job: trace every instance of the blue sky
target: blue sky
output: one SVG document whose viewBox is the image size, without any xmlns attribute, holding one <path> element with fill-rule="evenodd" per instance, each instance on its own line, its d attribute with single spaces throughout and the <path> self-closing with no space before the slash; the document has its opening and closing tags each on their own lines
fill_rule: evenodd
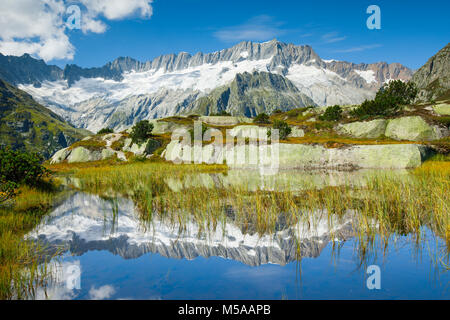
<svg viewBox="0 0 450 320">
<path fill-rule="evenodd" d="M 450 10 L 450 2 L 445 0 L 412 1 L 400 0 L 382 1 L 378 0 L 340 1 L 293 1 L 279 0 L 275 1 L 255 0 L 240 1 L 232 0 L 225 1 L 183 0 L 133 0 L 147 2 L 153 13 L 144 17 L 138 13 L 125 15 L 113 15 L 104 10 L 96 13 L 106 27 L 102 32 L 95 33 L 78 30 L 64 30 L 74 50 L 72 59 L 53 59 L 48 62 L 62 66 L 66 63 L 75 63 L 84 67 L 100 66 L 120 56 L 129 56 L 143 61 L 152 59 L 162 54 L 175 53 L 185 51 L 194 54 L 199 51 L 210 52 L 229 47 L 243 40 L 263 41 L 275 38 L 281 41 L 298 45 L 309 44 L 324 59 L 334 59 L 350 61 L 356 63 L 365 62 L 369 63 L 378 61 L 399 62 L 413 69 L 418 68 L 449 42 L 450 28 L 448 17 Z M 381 30 L 369 30 L 366 26 L 366 21 L 369 16 L 366 12 L 367 7 L 374 4 L 381 8 Z M 83 9 L 82 20 L 87 13 Z"/>
</svg>

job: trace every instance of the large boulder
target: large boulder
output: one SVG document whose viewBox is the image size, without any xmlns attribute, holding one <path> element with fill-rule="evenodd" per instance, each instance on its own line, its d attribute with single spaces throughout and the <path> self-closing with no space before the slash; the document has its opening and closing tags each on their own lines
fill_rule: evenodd
<svg viewBox="0 0 450 320">
<path fill-rule="evenodd" d="M 68 163 L 83 162 L 93 161 L 97 161 L 102 159 L 101 152 L 93 151 L 91 151 L 83 147 L 78 147 L 74 149 L 73 149 L 67 159 Z"/>
<path fill-rule="evenodd" d="M 131 138 L 127 138 L 124 142 L 124 147 L 121 149 L 125 152 L 131 152 L 136 155 L 143 155 L 145 151 L 147 143 L 148 142 L 145 142 L 139 145 L 135 143 L 132 143 L 132 139 Z"/>
<path fill-rule="evenodd" d="M 428 148 L 421 145 L 409 144 L 369 145 L 361 145 L 343 148 L 330 149 L 319 145 L 291 144 L 278 144 L 279 151 L 278 156 L 278 169 L 285 169 L 309 168 L 340 169 L 381 168 L 397 169 L 406 168 L 414 168 L 420 166 L 427 153 Z M 263 160 L 259 160 L 259 153 L 256 145 L 244 145 L 226 146 L 222 148 L 211 145 L 206 145 L 197 152 L 190 146 L 173 140 L 167 147 L 164 156 L 166 160 L 177 162 L 191 162 L 195 160 L 206 163 L 222 163 L 221 160 L 226 160 L 227 165 L 232 168 L 247 169 L 259 169 L 262 162 L 266 166 L 275 163 L 270 156 Z"/>
<path fill-rule="evenodd" d="M 304 130 L 296 126 L 292 126 L 291 129 L 291 133 L 287 136 L 290 137 L 304 137 L 305 134 Z"/>
<path fill-rule="evenodd" d="M 386 128 L 385 135 L 390 138 L 397 140 L 422 141 L 427 141 L 436 140 L 442 138 L 442 134 L 439 128 L 430 125 L 426 122 L 419 116 L 408 116 L 410 117 L 405 117 L 389 120 Z"/>
<path fill-rule="evenodd" d="M 187 130 L 191 127 L 190 126 L 170 121 L 160 120 L 150 120 L 150 121 L 153 125 L 154 126 L 152 132 L 154 134 L 164 134 L 175 131 L 177 129 L 178 129 L 182 128 Z"/>
<path fill-rule="evenodd" d="M 51 158 L 50 162 L 51 164 L 55 164 L 60 163 L 66 160 L 69 155 L 71 154 L 72 150 L 68 148 L 64 148 L 56 152 Z"/>
<path fill-rule="evenodd" d="M 443 104 L 438 104 L 433 106 L 433 111 L 439 115 L 447 116 L 450 115 L 450 104 L 441 103 Z"/>
<path fill-rule="evenodd" d="M 117 153 L 113 150 L 108 148 L 107 149 L 103 149 L 101 153 L 101 159 L 103 160 L 111 158 L 115 156 L 116 154 Z"/>
<path fill-rule="evenodd" d="M 244 117 L 221 116 L 220 116 L 201 116 L 198 120 L 210 125 L 221 126 L 234 126 L 239 124 L 240 123 L 252 123 L 253 121 L 252 119 Z"/>
<path fill-rule="evenodd" d="M 379 137 L 385 134 L 385 132 L 387 125 L 387 120 L 383 119 L 374 120 L 365 122 L 356 122 L 338 125 L 336 129 L 338 133 L 350 136 L 356 138 L 370 138 L 374 139 Z"/>
</svg>

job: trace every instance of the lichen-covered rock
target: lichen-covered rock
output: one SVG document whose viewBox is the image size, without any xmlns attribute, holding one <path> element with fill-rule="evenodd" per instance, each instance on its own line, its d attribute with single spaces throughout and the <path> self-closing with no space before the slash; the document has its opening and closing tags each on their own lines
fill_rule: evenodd
<svg viewBox="0 0 450 320">
<path fill-rule="evenodd" d="M 259 127 L 255 125 L 240 125 L 228 130 L 227 133 L 231 136 L 239 136 L 253 138 L 258 138 L 260 134 L 267 136 L 267 128 L 261 127 Z"/>
<path fill-rule="evenodd" d="M 71 153 L 73 151 L 68 148 L 64 148 L 56 152 L 51 158 L 50 162 L 51 164 L 55 164 L 60 163 L 66 160 Z"/>
<path fill-rule="evenodd" d="M 81 162 L 96 161 L 101 160 L 102 156 L 101 157 L 101 152 L 91 151 L 83 147 L 78 147 L 74 149 L 73 149 L 69 156 L 68 155 L 67 161 L 70 163 Z"/>
<path fill-rule="evenodd" d="M 102 160 L 108 159 L 114 157 L 116 154 L 117 153 L 113 151 L 115 150 L 109 149 L 103 149 L 101 153 L 101 156 Z"/>
<path fill-rule="evenodd" d="M 124 140 L 124 147 L 121 149 L 125 152 L 131 152 L 135 154 L 136 155 L 142 155 L 144 154 L 147 142 L 143 142 L 143 143 L 139 145 L 135 143 L 132 143 L 132 140 L 129 138 Z"/>
<path fill-rule="evenodd" d="M 221 116 L 201 116 L 198 120 L 210 125 L 223 126 L 232 126 L 236 125 L 240 123 L 252 123 L 252 119 L 243 117 Z"/>
<path fill-rule="evenodd" d="M 304 137 L 305 133 L 304 130 L 296 126 L 292 126 L 291 129 L 292 130 L 290 134 L 289 133 L 288 137 Z"/>
<path fill-rule="evenodd" d="M 337 130 L 340 134 L 347 135 L 356 138 L 377 138 L 385 134 L 385 131 L 387 126 L 387 122 L 384 118 L 365 122 L 356 122 L 338 125 Z"/>
<path fill-rule="evenodd" d="M 422 141 L 427 141 L 436 140 L 442 138 L 442 135 L 439 129 L 430 125 L 424 120 L 419 116 L 408 116 L 410 117 L 405 117 L 389 120 L 386 128 L 385 135 L 390 138 L 397 140 Z"/>
<path fill-rule="evenodd" d="M 317 168 L 351 169 L 366 168 L 387 168 L 391 169 L 412 168 L 420 166 L 427 153 L 427 148 L 421 145 L 409 144 L 374 145 L 361 145 L 344 148 L 329 149 L 319 145 L 289 144 L 278 144 L 278 169 Z M 167 147 L 164 156 L 166 160 L 178 162 L 191 162 L 195 160 L 206 163 L 222 163 L 221 160 L 226 160 L 227 165 L 232 168 L 249 169 L 259 169 L 262 163 L 267 166 L 276 163 L 276 158 L 267 157 L 260 160 L 259 155 L 259 150 L 256 145 L 236 145 L 231 148 L 227 146 L 221 148 L 211 145 L 204 146 L 198 153 L 189 145 L 184 145 L 177 141 L 172 141 Z M 276 152 L 272 155 L 276 157 Z"/>
<path fill-rule="evenodd" d="M 447 104 L 443 103 L 441 104 L 435 105 L 432 107 L 435 113 L 446 116 L 450 115 L 450 104 Z"/>
<path fill-rule="evenodd" d="M 180 129 L 182 128 L 187 130 L 191 127 L 190 126 L 177 123 L 169 121 L 159 120 L 150 120 L 150 124 L 151 122 L 153 124 L 153 128 L 152 133 L 155 134 L 164 134 L 175 131 L 176 129 Z"/>
</svg>

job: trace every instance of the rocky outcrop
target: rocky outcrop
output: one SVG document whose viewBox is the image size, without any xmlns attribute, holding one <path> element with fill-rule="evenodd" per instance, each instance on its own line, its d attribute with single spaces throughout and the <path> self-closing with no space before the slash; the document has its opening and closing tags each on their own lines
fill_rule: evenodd
<svg viewBox="0 0 450 320">
<path fill-rule="evenodd" d="M 321 168 L 336 169 L 381 168 L 399 169 L 404 168 L 414 168 L 420 166 L 427 154 L 428 150 L 426 146 L 411 144 L 369 145 L 358 145 L 342 148 L 331 149 L 318 145 L 291 144 L 283 143 L 278 145 L 278 155 L 275 147 L 267 157 L 261 159 L 256 145 L 252 144 L 218 147 L 211 144 L 202 147 L 199 153 L 192 147 L 177 141 L 173 141 L 167 146 L 164 156 L 166 160 L 177 162 L 193 162 L 198 159 L 205 163 L 222 163 L 221 160 L 226 160 L 227 165 L 232 168 L 260 169 L 261 167 L 274 165 L 279 169 L 317 169 Z M 276 164 L 276 157 L 278 157 L 278 168 Z"/>
<path fill-rule="evenodd" d="M 447 128 L 429 124 L 420 116 L 410 116 L 393 119 L 380 119 L 363 122 L 355 122 L 344 124 L 339 124 L 335 130 L 340 134 L 350 136 L 354 138 L 368 138 L 375 139 L 384 136 L 395 140 L 418 141 L 430 141 L 437 140 L 450 135 L 449 131 Z M 445 112 L 445 108 L 435 110 L 436 114 L 441 111 Z"/>
<path fill-rule="evenodd" d="M 205 123 L 206 124 L 216 126 L 233 126 L 237 125 L 241 123 L 252 123 L 253 119 L 245 117 L 221 116 L 203 116 L 199 117 L 199 121 L 201 121 Z"/>
<path fill-rule="evenodd" d="M 377 119 L 377 120 L 362 122 L 356 122 L 344 124 L 339 124 L 336 129 L 337 132 L 341 134 L 350 136 L 356 138 L 377 138 L 385 134 L 387 124 L 387 120 L 383 119 Z"/>
<path fill-rule="evenodd" d="M 208 115 L 225 111 L 234 115 L 244 115 L 248 117 L 252 117 L 264 112 L 270 114 L 276 109 L 284 111 L 296 108 L 315 105 L 314 101 L 300 92 L 298 88 L 289 80 L 281 75 L 265 72 L 255 72 L 251 73 L 245 72 L 241 74 L 237 74 L 234 80 L 229 84 L 214 90 L 206 96 L 200 98 L 185 108 L 185 113 L 204 114 Z"/>
<path fill-rule="evenodd" d="M 411 116 L 409 117 L 405 117 L 389 120 L 385 133 L 386 137 L 388 137 L 397 140 L 422 141 L 429 141 L 441 139 L 444 135 L 444 132 L 439 129 L 438 127 L 429 125 L 425 120 L 418 116 Z"/>
<path fill-rule="evenodd" d="M 438 99 L 449 92 L 450 88 L 450 43 L 449 43 L 435 55 L 428 60 L 426 64 L 416 71 L 411 80 L 411 81 L 415 83 L 419 89 L 417 100 L 420 101 L 428 101 Z"/>
<path fill-rule="evenodd" d="M 66 161 L 69 163 L 84 162 L 104 160 L 116 157 L 120 160 L 127 161 L 126 153 L 131 153 L 138 156 L 144 156 L 148 141 L 141 144 L 142 145 L 133 144 L 131 139 L 127 138 L 123 134 L 117 133 L 103 135 L 102 137 L 94 136 L 90 136 L 85 138 L 76 145 L 60 150 L 53 155 L 50 161 L 51 164 L 61 163 Z M 114 146 L 112 145 L 119 142 L 118 146 Z"/>
<path fill-rule="evenodd" d="M 435 113 L 442 116 L 449 116 L 450 114 L 450 104 L 446 103 L 442 103 L 442 104 L 433 105 L 432 108 Z"/>
<path fill-rule="evenodd" d="M 291 129 L 291 133 L 287 136 L 290 137 L 294 137 L 292 138 L 300 137 L 304 137 L 305 134 L 304 130 L 296 126 L 292 126 Z"/>
</svg>

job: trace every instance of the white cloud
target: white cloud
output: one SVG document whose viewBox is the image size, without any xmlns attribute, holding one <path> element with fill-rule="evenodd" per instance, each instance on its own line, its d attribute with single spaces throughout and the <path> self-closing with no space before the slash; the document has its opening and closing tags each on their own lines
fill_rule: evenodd
<svg viewBox="0 0 450 320">
<path fill-rule="evenodd" d="M 287 32 L 281 28 L 282 23 L 276 21 L 271 17 L 266 15 L 262 15 L 253 18 L 246 23 L 241 25 L 229 27 L 225 28 L 214 33 L 217 38 L 223 41 L 230 42 L 245 40 L 250 40 L 259 41 L 270 40 Z"/>
<path fill-rule="evenodd" d="M 137 12 L 142 18 L 150 18 L 152 14 L 152 8 L 151 6 L 152 0 L 125 0 L 81 0 L 80 2 L 87 8 L 88 12 L 95 16 L 102 15 L 109 20 L 113 20 L 122 19 L 134 14 Z"/>
<path fill-rule="evenodd" d="M 89 295 L 90 299 L 95 300 L 102 300 L 110 298 L 116 292 L 113 286 L 109 285 L 105 285 L 98 288 L 95 288 L 93 285 L 89 291 Z"/>
<path fill-rule="evenodd" d="M 27 53 L 47 61 L 55 59 L 74 59 L 75 49 L 71 43 L 68 35 L 70 30 L 66 27 L 67 9 L 73 2 L 66 0 L 0 0 L 0 52 L 9 55 L 20 55 Z M 119 20 L 134 16 L 138 16 L 143 19 L 149 19 L 152 14 L 151 0 L 80 0 L 81 18 L 81 28 L 83 32 L 103 33 L 108 29 L 105 20 Z"/>
<path fill-rule="evenodd" d="M 381 47 L 383 45 L 379 44 L 375 44 L 371 45 L 366 45 L 355 47 L 350 48 L 346 49 L 336 50 L 334 51 L 340 53 L 345 53 L 358 52 L 367 50 Z"/>
<path fill-rule="evenodd" d="M 344 36 L 338 36 L 340 35 L 336 32 L 332 32 L 325 34 L 322 36 L 322 40 L 326 43 L 333 43 L 345 40 L 348 37 Z"/>
</svg>

